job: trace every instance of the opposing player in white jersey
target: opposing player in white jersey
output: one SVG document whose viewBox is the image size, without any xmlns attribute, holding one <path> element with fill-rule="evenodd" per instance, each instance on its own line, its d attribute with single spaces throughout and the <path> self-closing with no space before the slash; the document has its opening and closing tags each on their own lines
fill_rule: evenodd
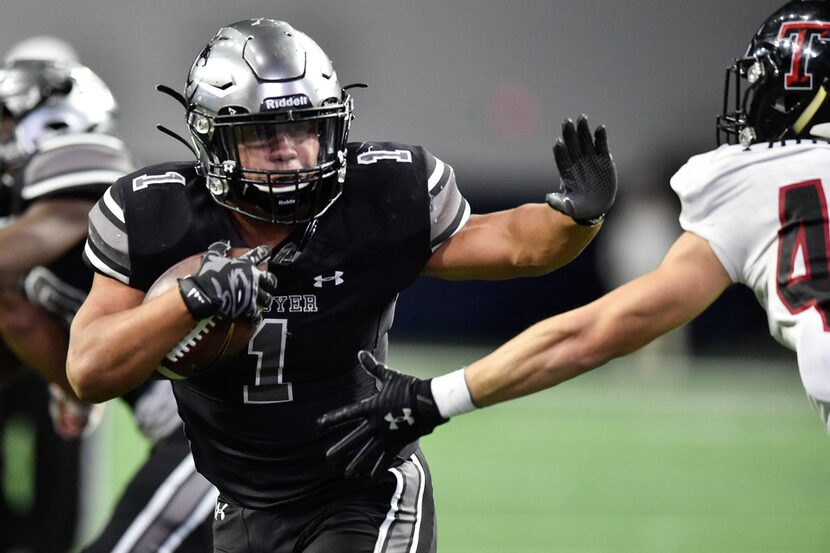
<svg viewBox="0 0 830 553">
<path fill-rule="evenodd" d="M 324 427 L 354 422 L 357 429 L 328 452 L 333 459 L 349 456 L 354 467 L 371 466 L 397 445 L 424 434 L 453 415 L 548 388 L 635 350 L 697 316 L 735 282 L 751 288 L 768 314 L 770 334 L 796 353 L 804 387 L 827 428 L 830 405 L 830 234 L 827 199 L 830 192 L 830 101 L 826 101 L 830 64 L 830 1 L 789 1 L 758 29 L 745 56 L 728 68 L 725 99 L 730 102 L 730 81 L 734 78 L 735 110 L 726 105 L 718 121 L 718 141 L 737 142 L 691 158 L 670 181 L 682 204 L 680 223 L 684 230 L 658 268 L 583 307 L 540 322 L 484 358 L 456 372 L 424 382 L 378 365 L 369 353 L 360 353 L 363 365 L 387 384 L 372 399 L 331 412 L 319 421 Z M 401 415 L 407 408 L 414 421 L 408 425 L 390 425 L 384 417 Z M 418 408 L 432 395 L 438 414 Z M 749 83 L 742 95 L 740 85 L 744 78 Z"/>
</svg>

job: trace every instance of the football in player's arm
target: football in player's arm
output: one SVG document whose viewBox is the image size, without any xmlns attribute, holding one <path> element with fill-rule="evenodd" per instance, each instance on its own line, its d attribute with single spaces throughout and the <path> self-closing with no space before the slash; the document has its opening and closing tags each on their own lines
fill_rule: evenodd
<svg viewBox="0 0 830 553">
<path fill-rule="evenodd" d="M 359 354 L 362 365 L 384 384 L 382 390 L 369 399 L 331 412 L 320 419 L 322 427 L 349 427 L 353 431 L 328 451 L 333 461 L 347 460 L 349 472 L 378 472 L 398 445 L 422 436 L 452 416 L 548 388 L 631 352 L 695 318 L 735 282 L 751 288 L 769 315 L 771 334 L 785 346 L 796 351 L 802 383 L 824 426 L 830 431 L 830 305 L 826 291 L 830 288 L 827 196 L 830 191 L 827 169 L 830 165 L 830 108 L 825 87 L 830 73 L 830 49 L 826 44 L 812 51 L 810 66 L 800 64 L 802 41 L 809 41 L 814 28 L 823 29 L 830 17 L 830 3 L 814 2 L 788 2 L 761 26 L 746 55 L 729 68 L 731 75 L 749 80 L 739 109 L 719 116 L 718 131 L 731 143 L 692 158 L 673 176 L 671 184 L 682 204 L 680 222 L 684 231 L 655 270 L 624 285 L 588 305 L 541 321 L 466 368 L 426 381 L 387 369 L 366 352 Z M 813 86 L 788 88 L 784 81 L 801 71 Z M 401 417 L 405 408 L 412 423 L 391 425 L 384 416 Z M 782 38 L 784 28 L 789 33 L 804 29 L 798 41 Z M 790 71 L 768 71 L 777 62 Z M 781 105 L 793 106 L 781 113 Z"/>
</svg>

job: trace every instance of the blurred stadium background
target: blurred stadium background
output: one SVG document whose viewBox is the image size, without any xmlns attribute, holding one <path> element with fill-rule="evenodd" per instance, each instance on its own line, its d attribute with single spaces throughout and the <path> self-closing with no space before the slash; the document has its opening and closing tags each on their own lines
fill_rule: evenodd
<svg viewBox="0 0 830 553">
<path fill-rule="evenodd" d="M 86 63 L 109 83 L 121 105 L 120 130 L 143 164 L 188 156 L 184 148 L 153 129 L 158 122 L 184 133 L 183 116 L 176 104 L 153 90 L 158 82 L 179 88 L 199 49 L 221 25 L 257 15 L 286 19 L 312 36 L 333 57 L 342 83 L 369 82 L 370 88 L 358 92 L 353 139 L 392 140 L 422 144 L 455 167 L 459 185 L 477 212 L 486 212 L 541 199 L 556 178 L 550 148 L 563 119 L 587 112 L 593 124 L 606 123 L 621 177 L 621 196 L 602 233 L 577 261 L 550 276 L 502 283 L 448 283 L 423 278 L 400 297 L 390 362 L 400 369 L 423 375 L 445 371 L 475 359 L 536 320 L 585 303 L 618 284 L 653 268 L 679 232 L 676 203 L 667 179 L 691 155 L 714 147 L 714 117 L 721 109 L 725 65 L 742 53 L 756 27 L 782 0 L 700 0 L 696 2 L 518 0 L 507 3 L 461 0 L 244 1 L 189 0 L 130 3 L 88 0 L 55 4 L 44 0 L 5 0 L 0 25 L 0 51 L 33 34 L 52 34 L 71 41 Z M 830 447 L 800 388 L 795 359 L 767 335 L 765 316 L 749 292 L 732 289 L 694 324 L 655 343 L 644 352 L 551 391 L 459 419 L 424 440 L 436 483 L 441 552 L 817 552 L 829 549 Z M 101 432 L 84 447 L 85 483 L 82 536 L 92 533 L 147 450 L 118 404 L 113 404 Z M 31 473 L 37 457 L 24 426 L 3 436 L 5 491 L 22 510 L 31 504 Z M 8 519 L 0 518 L 0 533 L 8 531 Z"/>
</svg>

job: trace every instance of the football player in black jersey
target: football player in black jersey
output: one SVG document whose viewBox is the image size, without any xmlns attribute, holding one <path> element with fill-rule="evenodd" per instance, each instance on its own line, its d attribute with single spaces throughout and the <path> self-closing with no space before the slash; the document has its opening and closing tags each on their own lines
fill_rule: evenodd
<svg viewBox="0 0 830 553">
<path fill-rule="evenodd" d="M 0 149 L 4 187 L 10 194 L 12 219 L 0 231 L 0 331 L 4 343 L 26 364 L 51 381 L 56 431 L 66 438 L 76 438 L 93 425 L 89 422 L 103 407 L 80 402 L 67 382 L 65 367 L 69 325 L 92 284 L 92 273 L 84 265 L 81 253 L 86 237 L 89 211 L 111 183 L 135 168 L 124 143 L 111 134 L 117 104 L 105 83 L 88 68 L 80 64 L 72 47 L 53 37 L 33 37 L 11 48 L 0 71 L 0 103 L 3 133 Z M 101 535 L 83 551 L 147 553 L 158 551 L 199 552 L 211 547 L 210 522 L 216 490 L 196 472 L 168 382 L 151 382 L 133 390 L 124 396 L 142 433 L 155 445 L 146 463 L 140 468 Z"/>
<path fill-rule="evenodd" d="M 96 272 L 92 289 L 73 323 L 67 368 L 74 389 L 84 400 L 101 401 L 124 393 L 149 379 L 164 356 L 202 319 L 213 316 L 245 317 L 259 326 L 245 349 L 219 368 L 172 384 L 198 469 L 221 490 L 214 514 L 214 551 L 325 552 L 435 551 L 435 521 L 429 470 L 416 442 L 404 444 L 383 471 L 346 477 L 346 463 L 327 464 L 326 450 L 344 435 L 343 429 L 319 434 L 315 420 L 330 409 L 370 396 L 376 383 L 359 365 L 356 352 L 364 348 L 383 358 L 397 294 L 422 274 L 451 279 L 497 279 L 546 273 L 572 260 L 594 236 L 616 193 L 616 175 L 602 127 L 592 136 L 585 118 L 565 124 L 554 154 L 563 180 L 546 202 L 486 215 L 472 215 L 456 184 L 453 168 L 421 147 L 389 142 L 347 143 L 353 100 L 339 81 L 328 57 L 313 40 L 285 22 L 258 18 L 223 27 L 199 54 L 190 71 L 181 101 L 199 160 L 150 166 L 118 180 L 92 210 L 85 259 Z M 180 260 L 206 250 L 201 268 L 165 293 L 143 303 L 145 292 L 163 271 Z M 256 261 L 227 257 L 227 247 L 260 247 L 271 251 L 268 273 L 257 268 Z"/>
</svg>

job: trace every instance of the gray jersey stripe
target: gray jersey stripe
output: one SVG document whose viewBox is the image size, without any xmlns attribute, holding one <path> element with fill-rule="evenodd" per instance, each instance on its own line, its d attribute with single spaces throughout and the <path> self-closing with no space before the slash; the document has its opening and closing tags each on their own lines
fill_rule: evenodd
<svg viewBox="0 0 830 553">
<path fill-rule="evenodd" d="M 454 214 L 452 220 L 440 234 L 434 235 L 431 239 L 431 246 L 433 252 L 457 232 L 466 222 L 469 218 L 470 214 L 470 208 L 468 202 L 462 197 L 461 202 Z M 436 230 L 437 224 L 432 230 Z"/>
<path fill-rule="evenodd" d="M 126 275 L 130 274 L 129 259 L 128 255 L 117 249 L 111 247 L 105 239 L 100 234 L 97 227 L 90 225 L 88 231 L 87 242 L 93 249 L 95 256 L 100 259 L 111 268 L 120 272 Z"/>
<path fill-rule="evenodd" d="M 431 247 L 433 251 L 460 228 L 466 220 L 463 216 L 464 207 L 467 203 L 457 186 L 452 168 L 437 160 L 436 168 L 428 183 L 430 198 L 430 237 Z"/>
<path fill-rule="evenodd" d="M 122 207 L 123 203 L 120 196 L 120 192 L 116 192 L 118 188 L 110 186 L 105 192 L 99 202 L 101 204 L 100 209 L 117 227 L 126 229 L 124 212 Z"/>
<path fill-rule="evenodd" d="M 393 507 L 387 515 L 384 525 L 386 526 L 385 539 L 381 540 L 381 535 L 375 548 L 375 553 L 414 553 L 418 550 L 420 529 L 423 511 L 423 499 L 426 482 L 425 473 L 416 456 L 412 456 L 399 466 L 389 470 L 397 477 L 398 485 L 395 492 L 398 497 L 397 505 L 393 499 Z"/>
<path fill-rule="evenodd" d="M 125 284 L 129 284 L 129 272 L 125 269 L 114 264 L 110 261 L 102 254 L 96 250 L 95 246 L 87 239 L 85 246 L 83 256 L 86 262 L 97 271 L 120 281 Z"/>
<path fill-rule="evenodd" d="M 101 239 L 108 244 L 112 248 L 126 256 L 129 241 L 127 235 L 125 222 L 114 215 L 105 201 L 98 201 L 92 208 L 88 216 L 89 222 L 89 227 L 96 230 Z"/>
<path fill-rule="evenodd" d="M 435 198 L 447 185 L 451 185 L 454 189 L 456 185 L 455 177 L 453 168 L 448 165 L 444 165 L 445 169 L 443 173 L 434 186 L 430 187 L 429 192 L 431 198 Z"/>
<path fill-rule="evenodd" d="M 100 202 L 90 211 L 89 220 L 88 240 L 94 247 L 97 255 L 104 258 L 107 263 L 114 268 L 118 268 L 127 275 L 130 271 L 129 244 L 127 233 L 117 226 L 98 209 Z"/>
</svg>

